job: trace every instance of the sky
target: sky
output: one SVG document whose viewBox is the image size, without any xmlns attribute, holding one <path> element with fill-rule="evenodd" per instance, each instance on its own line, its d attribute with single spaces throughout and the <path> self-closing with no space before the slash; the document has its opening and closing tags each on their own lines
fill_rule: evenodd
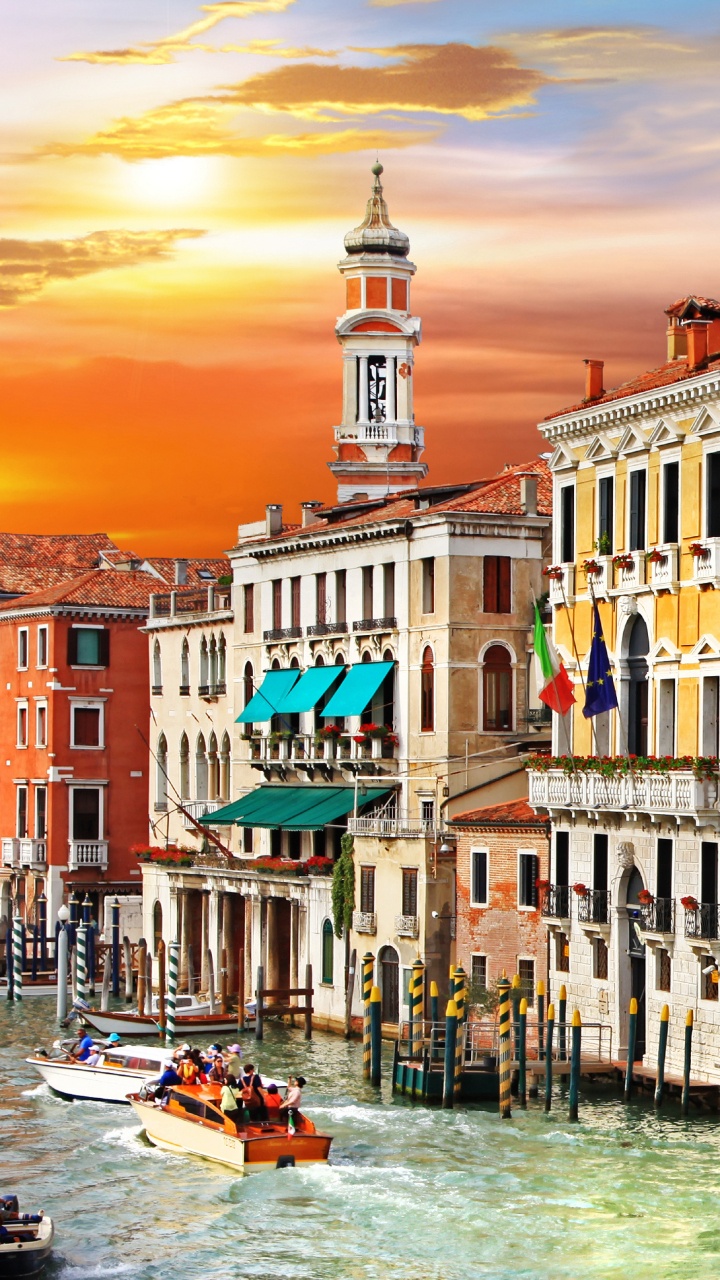
<svg viewBox="0 0 720 1280">
<path fill-rule="evenodd" d="M 233 545 L 238 523 L 261 518 L 267 502 L 282 502 L 288 522 L 298 520 L 300 501 L 336 498 L 328 463 L 341 405 L 341 357 L 333 326 L 344 305 L 340 273 L 344 234 L 362 220 L 377 156 L 392 221 L 409 235 L 414 263 L 413 311 L 422 318 L 423 340 L 416 357 L 415 413 L 425 430 L 430 484 L 475 478 L 543 451 L 537 421 L 582 399 L 585 358 L 604 359 L 606 389 L 665 360 L 665 306 L 689 293 L 720 297 L 720 10 L 706 0 L 688 6 L 643 0 L 342 0 L 26 0 L 4 6 L 0 64 L 0 528 L 23 532 L 106 531 L 138 554 L 214 555 Z"/>
</svg>

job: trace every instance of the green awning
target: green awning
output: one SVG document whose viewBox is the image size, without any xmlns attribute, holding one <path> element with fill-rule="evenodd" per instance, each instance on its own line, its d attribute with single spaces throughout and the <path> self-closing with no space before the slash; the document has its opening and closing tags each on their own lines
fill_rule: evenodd
<svg viewBox="0 0 720 1280">
<path fill-rule="evenodd" d="M 237 718 L 236 723 L 250 723 L 268 721 L 278 712 L 283 699 L 298 679 L 299 671 L 295 668 L 279 670 L 271 670 L 265 674 L 262 684 Z"/>
<path fill-rule="evenodd" d="M 369 703 L 385 678 L 394 666 L 394 662 L 357 663 L 350 667 L 344 680 L 332 697 L 321 714 L 326 718 L 340 718 L 353 715 L 359 715 Z"/>
<path fill-rule="evenodd" d="M 312 710 L 331 686 L 344 672 L 344 666 L 317 666 L 308 669 L 291 689 L 282 701 L 279 709 L 284 714 L 289 714 L 305 712 Z"/>
<path fill-rule="evenodd" d="M 232 804 L 198 820 L 208 826 L 235 824 L 250 827 L 277 828 L 289 830 L 318 830 L 353 810 L 355 803 L 355 788 L 350 786 L 298 786 L 269 785 L 261 786 Z M 388 794 L 388 788 L 368 788 L 365 793 L 358 791 L 358 808 L 379 800 Z"/>
</svg>

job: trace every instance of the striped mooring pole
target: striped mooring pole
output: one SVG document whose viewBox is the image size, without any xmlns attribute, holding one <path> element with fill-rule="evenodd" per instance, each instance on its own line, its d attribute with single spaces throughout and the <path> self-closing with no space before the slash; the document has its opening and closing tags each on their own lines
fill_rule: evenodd
<svg viewBox="0 0 720 1280">
<path fill-rule="evenodd" d="M 518 1098 L 521 1109 L 527 1109 L 526 1047 L 527 1043 L 527 1012 L 528 1008 L 527 999 L 523 997 L 520 1001 L 518 1013 L 518 1042 L 517 1047 L 518 1069 Z"/>
<path fill-rule="evenodd" d="M 371 1085 L 380 1086 L 381 1082 L 381 1054 L 382 1046 L 381 1029 L 382 1023 L 381 1000 L 381 993 L 377 985 L 371 988 L 370 1001 L 371 1047 Z"/>
<path fill-rule="evenodd" d="M 412 1009 L 412 1059 L 422 1059 L 424 1039 L 425 979 L 425 966 L 419 958 L 413 964 L 410 988 L 410 997 Z"/>
<path fill-rule="evenodd" d="M 684 1053 L 683 1082 L 681 1100 L 681 1113 L 687 1117 L 689 1110 L 692 1042 L 694 1016 L 693 1011 L 689 1010 L 686 1016 L 685 1030 Z"/>
<path fill-rule="evenodd" d="M 545 1057 L 546 1070 L 545 1075 L 545 1111 L 550 1113 L 552 1102 L 553 1056 L 553 1041 L 555 1012 L 553 1003 L 548 1003 L 547 1014 Z"/>
<path fill-rule="evenodd" d="M 17 914 L 13 919 L 12 933 L 13 943 L 13 998 L 15 1002 L 21 1002 L 23 997 L 23 927 L 21 915 Z"/>
<path fill-rule="evenodd" d="M 64 924 L 61 924 L 56 937 L 57 994 L 56 1001 L 56 1014 L 58 1021 L 62 1022 L 66 1019 L 68 1010 L 68 972 L 69 938 L 68 932 Z"/>
<path fill-rule="evenodd" d="M 120 991 L 120 905 L 116 897 L 111 904 L 111 942 L 112 964 L 112 996 L 118 998 Z"/>
<path fill-rule="evenodd" d="M 636 1042 L 638 1005 L 637 1001 L 635 997 L 630 999 L 629 1012 L 628 1039 L 626 1070 L 624 1093 L 624 1102 L 629 1102 L 632 1092 L 632 1081 Z"/>
<path fill-rule="evenodd" d="M 430 1017 L 433 1025 L 437 1024 L 439 1017 L 439 991 L 437 983 L 433 980 L 430 984 Z"/>
<path fill-rule="evenodd" d="M 87 927 L 83 923 L 77 928 L 76 943 L 77 958 L 76 975 L 76 999 L 85 1001 L 87 990 L 86 980 L 87 976 Z"/>
<path fill-rule="evenodd" d="M 567 1057 L 566 1034 L 567 1002 L 567 996 L 566 987 L 563 983 L 559 988 L 558 999 L 558 1061 L 565 1061 Z"/>
<path fill-rule="evenodd" d="M 514 1055 L 517 1059 L 517 1049 L 519 1033 L 519 1006 L 522 995 L 522 980 L 517 972 L 513 977 L 511 983 L 511 994 L 513 1021 L 513 1041 Z"/>
<path fill-rule="evenodd" d="M 40 966 L 42 971 L 46 971 L 48 967 L 47 940 L 47 897 L 42 893 L 37 899 L 38 919 L 39 936 L 40 944 Z"/>
<path fill-rule="evenodd" d="M 659 1108 L 662 1104 L 664 1091 L 665 1063 L 669 1025 L 669 1006 L 665 1003 L 661 1009 L 658 1050 L 656 1085 L 654 1099 L 655 1107 Z"/>
<path fill-rule="evenodd" d="M 545 1011 L 545 1000 L 546 990 L 544 981 L 539 979 L 536 986 L 537 1004 L 538 1034 L 538 1054 L 539 1060 L 542 1060 L 544 1053 L 544 1033 Z"/>
<path fill-rule="evenodd" d="M 572 1016 L 571 1037 L 571 1058 L 569 1092 L 569 1120 L 575 1123 L 578 1119 L 580 1074 L 581 1066 L 581 1016 L 579 1010 L 575 1009 Z"/>
<path fill-rule="evenodd" d="M 373 986 L 374 962 L 374 953 L 366 952 L 361 961 L 362 969 L 363 1028 L 363 1076 L 368 1080 L 371 1076 L 371 1012 L 370 999 Z"/>
<path fill-rule="evenodd" d="M 454 1000 L 455 992 L 455 984 L 454 980 L 455 970 L 455 965 L 451 964 L 449 968 L 449 999 Z"/>
<path fill-rule="evenodd" d="M 442 1105 L 443 1109 L 452 1109 L 454 1105 L 455 1085 L 455 1069 L 458 1013 L 455 1001 L 451 999 L 447 1002 L 445 1024 L 445 1046 Z"/>
<path fill-rule="evenodd" d="M 166 1043 L 173 1043 L 175 1036 L 175 1027 L 179 964 L 180 943 L 176 940 L 168 944 L 168 977 L 166 1011 L 165 1028 L 165 1035 Z"/>
<path fill-rule="evenodd" d="M 92 902 L 87 892 L 82 904 L 82 922 L 86 929 L 86 983 L 89 994 L 95 994 L 95 934 L 90 925 L 92 914 Z"/>
<path fill-rule="evenodd" d="M 506 1119 L 511 1118 L 511 1016 L 510 983 L 504 970 L 498 985 L 499 1007 L 499 1064 L 500 1068 L 499 1095 L 500 1117 Z"/>
<path fill-rule="evenodd" d="M 455 1061 L 455 1096 L 459 1098 L 462 1088 L 462 1078 L 464 1066 L 465 1040 L 465 1024 L 467 1016 L 467 976 L 462 965 L 455 967 L 454 981 L 457 1015 Z"/>
</svg>

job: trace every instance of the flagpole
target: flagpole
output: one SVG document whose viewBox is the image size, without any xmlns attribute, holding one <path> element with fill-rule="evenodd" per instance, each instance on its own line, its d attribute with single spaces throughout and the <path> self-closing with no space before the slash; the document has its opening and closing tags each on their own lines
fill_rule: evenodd
<svg viewBox="0 0 720 1280">
<path fill-rule="evenodd" d="M 557 713 L 562 724 L 566 739 L 568 753 L 572 766 L 572 771 L 576 772 L 574 761 L 573 749 L 571 744 L 569 730 L 566 722 L 566 718 L 558 711 Z M 555 690 L 556 698 L 559 706 L 560 702 L 559 692 L 557 684 L 557 676 L 553 676 L 550 682 Z M 531 589 L 530 593 L 534 608 L 539 614 L 539 607 L 537 599 Z"/>
<path fill-rule="evenodd" d="M 621 747 L 624 742 L 624 754 L 628 761 L 631 772 L 632 767 L 629 750 L 629 744 L 622 717 L 620 708 L 619 699 L 616 706 L 621 742 Z M 588 577 L 588 587 L 591 599 L 593 610 L 595 609 L 596 601 L 590 579 Z"/>
<path fill-rule="evenodd" d="M 565 592 L 564 575 L 561 581 L 561 588 L 564 606 L 566 610 L 572 643 L 573 651 L 577 664 L 583 689 L 584 696 L 587 697 L 587 692 L 586 683 L 577 647 L 572 616 Z M 591 721 L 591 742 L 594 747 L 594 755 L 598 756 L 598 749 L 596 727 L 593 718 Z M 588 574 L 587 580 L 589 592 L 594 605 L 594 599 L 590 577 Z"/>
</svg>

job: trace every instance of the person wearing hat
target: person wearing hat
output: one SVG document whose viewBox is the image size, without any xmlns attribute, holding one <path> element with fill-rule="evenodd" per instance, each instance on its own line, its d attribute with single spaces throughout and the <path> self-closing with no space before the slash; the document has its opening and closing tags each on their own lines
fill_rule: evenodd
<svg viewBox="0 0 720 1280">
<path fill-rule="evenodd" d="M 240 1044 L 234 1044 L 228 1047 L 227 1052 L 228 1056 L 225 1063 L 227 1072 L 239 1079 L 242 1074 L 242 1061 L 240 1055 L 242 1051 Z"/>
<path fill-rule="evenodd" d="M 163 1065 L 163 1071 L 160 1077 L 154 1084 L 156 1098 L 162 1095 L 167 1088 L 181 1083 L 181 1078 L 176 1069 L 172 1059 L 167 1059 Z"/>
<path fill-rule="evenodd" d="M 118 1033 L 112 1032 L 107 1038 L 105 1042 L 106 1046 L 112 1046 L 120 1044 L 120 1037 Z"/>
</svg>

